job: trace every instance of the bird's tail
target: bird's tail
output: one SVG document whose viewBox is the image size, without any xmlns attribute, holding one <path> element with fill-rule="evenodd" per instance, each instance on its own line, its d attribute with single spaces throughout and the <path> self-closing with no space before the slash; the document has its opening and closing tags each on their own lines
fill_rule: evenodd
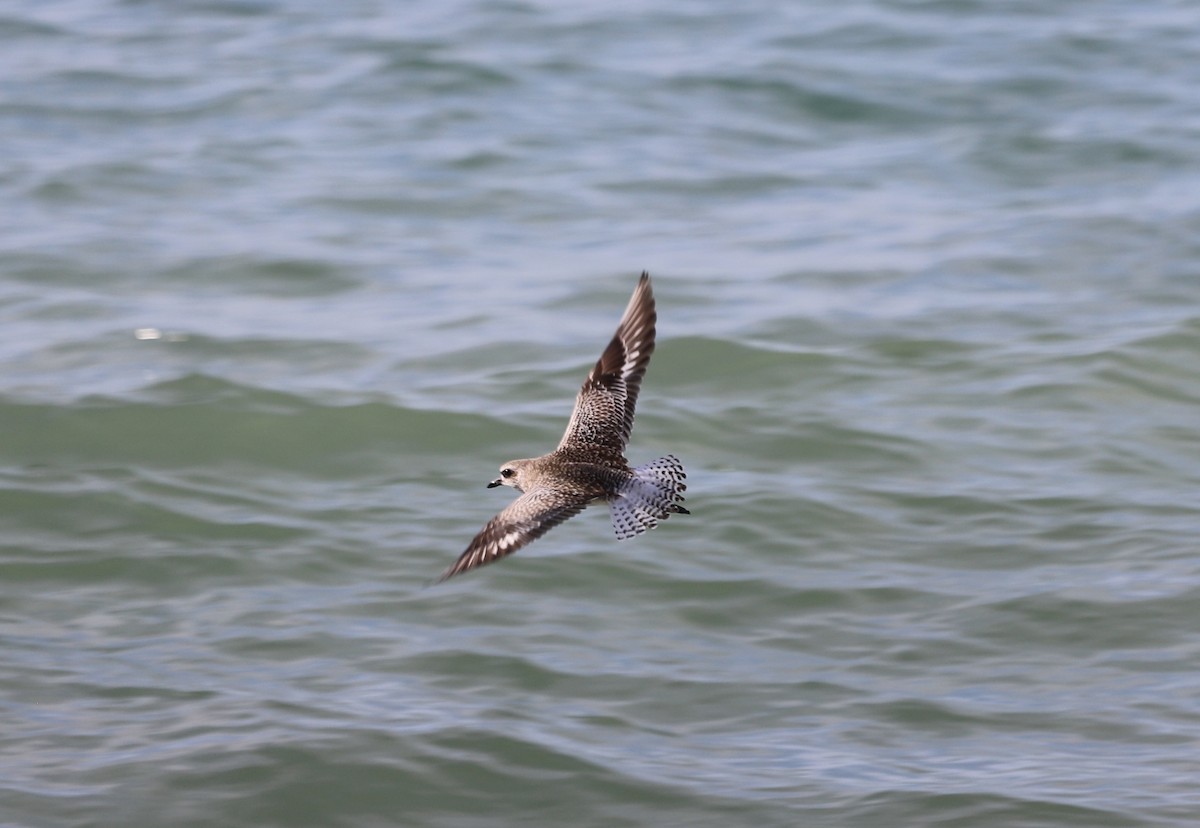
<svg viewBox="0 0 1200 828">
<path fill-rule="evenodd" d="M 633 476 L 618 488 L 616 493 L 609 501 L 613 528 L 619 540 L 627 539 L 656 526 L 659 520 L 665 520 L 672 513 L 689 514 L 688 510 L 682 506 L 686 475 L 682 463 L 671 454 L 631 470 Z"/>
</svg>

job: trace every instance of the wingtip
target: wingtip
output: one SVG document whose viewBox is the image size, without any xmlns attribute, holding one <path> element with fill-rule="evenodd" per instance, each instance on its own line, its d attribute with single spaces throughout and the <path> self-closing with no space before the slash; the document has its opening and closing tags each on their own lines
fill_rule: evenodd
<svg viewBox="0 0 1200 828">
<path fill-rule="evenodd" d="M 455 567 L 451 567 L 445 571 L 434 580 L 427 585 L 431 587 L 439 585 L 445 582 L 458 573 Z"/>
</svg>

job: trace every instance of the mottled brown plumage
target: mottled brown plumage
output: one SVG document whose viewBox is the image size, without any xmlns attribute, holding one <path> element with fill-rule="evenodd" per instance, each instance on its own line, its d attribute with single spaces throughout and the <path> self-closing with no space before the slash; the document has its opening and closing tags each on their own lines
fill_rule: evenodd
<svg viewBox="0 0 1200 828">
<path fill-rule="evenodd" d="M 501 467 L 501 475 L 487 486 L 509 485 L 523 494 L 486 524 L 440 581 L 511 554 L 596 501 L 607 500 L 619 540 L 644 532 L 673 513 L 688 513 L 682 505 L 686 476 L 681 462 L 669 455 L 632 470 L 623 456 L 633 425 L 638 392 L 655 346 L 656 310 L 648 273 L 643 273 L 619 324 L 615 334 L 583 384 L 563 438 L 554 452 L 537 458 L 510 461 Z"/>
</svg>

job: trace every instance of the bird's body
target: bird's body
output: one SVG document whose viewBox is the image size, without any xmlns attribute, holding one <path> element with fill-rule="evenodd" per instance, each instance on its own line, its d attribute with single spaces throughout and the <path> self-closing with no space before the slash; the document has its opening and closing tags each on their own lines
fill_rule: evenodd
<svg viewBox="0 0 1200 828">
<path fill-rule="evenodd" d="M 615 534 L 622 540 L 642 532 L 674 513 L 688 513 L 682 505 L 686 477 L 682 464 L 671 455 L 632 469 L 625 458 L 625 447 L 631 432 L 640 385 L 655 345 L 656 311 L 648 275 L 643 273 L 615 334 L 581 388 L 567 430 L 555 451 L 537 458 L 510 461 L 501 467 L 501 476 L 488 484 L 488 488 L 507 484 L 523 494 L 486 524 L 440 581 L 512 553 L 600 499 L 609 502 Z"/>
</svg>

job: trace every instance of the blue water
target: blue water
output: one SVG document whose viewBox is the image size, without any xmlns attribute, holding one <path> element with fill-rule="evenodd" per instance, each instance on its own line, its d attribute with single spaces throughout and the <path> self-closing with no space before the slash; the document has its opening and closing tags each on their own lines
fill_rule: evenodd
<svg viewBox="0 0 1200 828">
<path fill-rule="evenodd" d="M 0 11 L 0 729 L 0 824 L 30 826 L 198 825 L 1194 826 L 1200 749 L 1200 505 L 1200 19 L 1190 4 L 919 2 L 659 4 L 12 1 Z M 512 492 L 484 489 L 502 461 L 549 451 L 643 268 L 654 276 L 660 331 L 629 453 L 635 464 L 671 452 L 689 467 L 688 515 L 618 544 L 602 508 L 591 509 L 504 562 L 429 588 Z"/>
</svg>

